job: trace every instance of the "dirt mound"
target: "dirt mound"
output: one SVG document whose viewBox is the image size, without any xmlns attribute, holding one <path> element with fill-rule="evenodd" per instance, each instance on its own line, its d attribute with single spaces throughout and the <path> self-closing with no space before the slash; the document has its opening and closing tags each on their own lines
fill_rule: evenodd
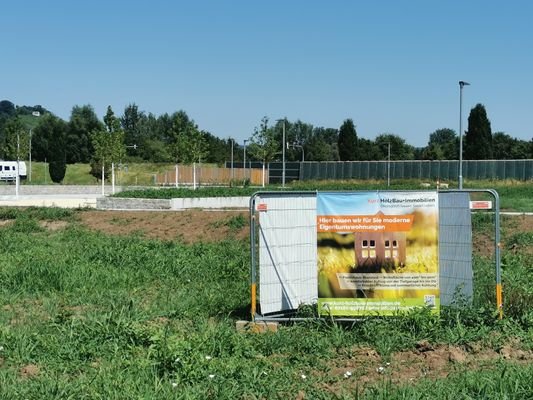
<svg viewBox="0 0 533 400">
<path fill-rule="evenodd" d="M 178 240 L 184 243 L 191 243 L 199 241 L 214 242 L 226 239 L 246 239 L 249 233 L 248 222 L 248 213 L 243 211 L 212 211 L 190 210 L 188 211 L 85 211 L 79 213 L 83 225 L 90 229 L 100 231 L 107 234 L 120 235 L 138 234 L 143 237 L 167 240 Z"/>
</svg>

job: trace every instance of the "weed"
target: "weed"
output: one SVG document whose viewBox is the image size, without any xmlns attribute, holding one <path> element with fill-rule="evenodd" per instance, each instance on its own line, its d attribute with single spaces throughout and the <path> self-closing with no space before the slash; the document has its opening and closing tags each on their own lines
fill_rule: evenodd
<svg viewBox="0 0 533 400">
<path fill-rule="evenodd" d="M 240 230 L 248 225 L 248 220 L 243 214 L 237 214 L 239 215 L 232 216 L 228 218 L 214 222 L 213 226 L 217 228 L 224 226 L 228 227 L 230 231 L 235 232 Z"/>
<path fill-rule="evenodd" d="M 48 208 L 34 207 L 21 208 L 9 207 L 0 207 L 0 220 L 12 219 L 16 219 L 20 217 L 25 217 L 40 220 L 47 220 L 51 221 L 60 220 L 72 220 L 75 214 L 73 210 L 53 207 Z"/>
</svg>

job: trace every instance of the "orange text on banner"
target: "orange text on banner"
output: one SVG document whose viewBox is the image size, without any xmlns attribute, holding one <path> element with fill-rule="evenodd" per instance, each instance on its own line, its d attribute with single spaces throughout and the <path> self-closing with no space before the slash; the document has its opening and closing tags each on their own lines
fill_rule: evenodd
<svg viewBox="0 0 533 400">
<path fill-rule="evenodd" d="M 317 216 L 317 232 L 395 232 L 410 231 L 415 216 L 411 214 L 399 215 L 386 215 L 379 213 L 375 215 L 321 215 Z"/>
</svg>

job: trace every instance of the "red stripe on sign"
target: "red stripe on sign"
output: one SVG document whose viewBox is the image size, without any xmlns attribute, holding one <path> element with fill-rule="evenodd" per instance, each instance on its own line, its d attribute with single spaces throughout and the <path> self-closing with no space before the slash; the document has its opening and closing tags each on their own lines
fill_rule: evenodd
<svg viewBox="0 0 533 400">
<path fill-rule="evenodd" d="M 492 202 L 490 201 L 471 201 L 470 204 L 470 209 L 492 209 Z"/>
<path fill-rule="evenodd" d="M 267 211 L 267 204 L 265 203 L 261 203 L 257 205 L 257 211 Z"/>
</svg>

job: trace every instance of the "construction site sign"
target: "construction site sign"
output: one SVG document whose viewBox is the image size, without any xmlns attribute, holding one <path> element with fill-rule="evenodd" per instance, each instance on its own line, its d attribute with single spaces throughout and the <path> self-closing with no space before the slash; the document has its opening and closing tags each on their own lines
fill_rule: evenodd
<svg viewBox="0 0 533 400">
<path fill-rule="evenodd" d="M 439 289 L 438 240 L 438 192 L 392 192 L 364 192 L 352 193 L 318 192 L 317 197 L 317 221 L 318 310 L 320 315 L 343 316 L 394 315 L 415 307 L 429 307 L 438 314 L 440 306 Z"/>
</svg>

